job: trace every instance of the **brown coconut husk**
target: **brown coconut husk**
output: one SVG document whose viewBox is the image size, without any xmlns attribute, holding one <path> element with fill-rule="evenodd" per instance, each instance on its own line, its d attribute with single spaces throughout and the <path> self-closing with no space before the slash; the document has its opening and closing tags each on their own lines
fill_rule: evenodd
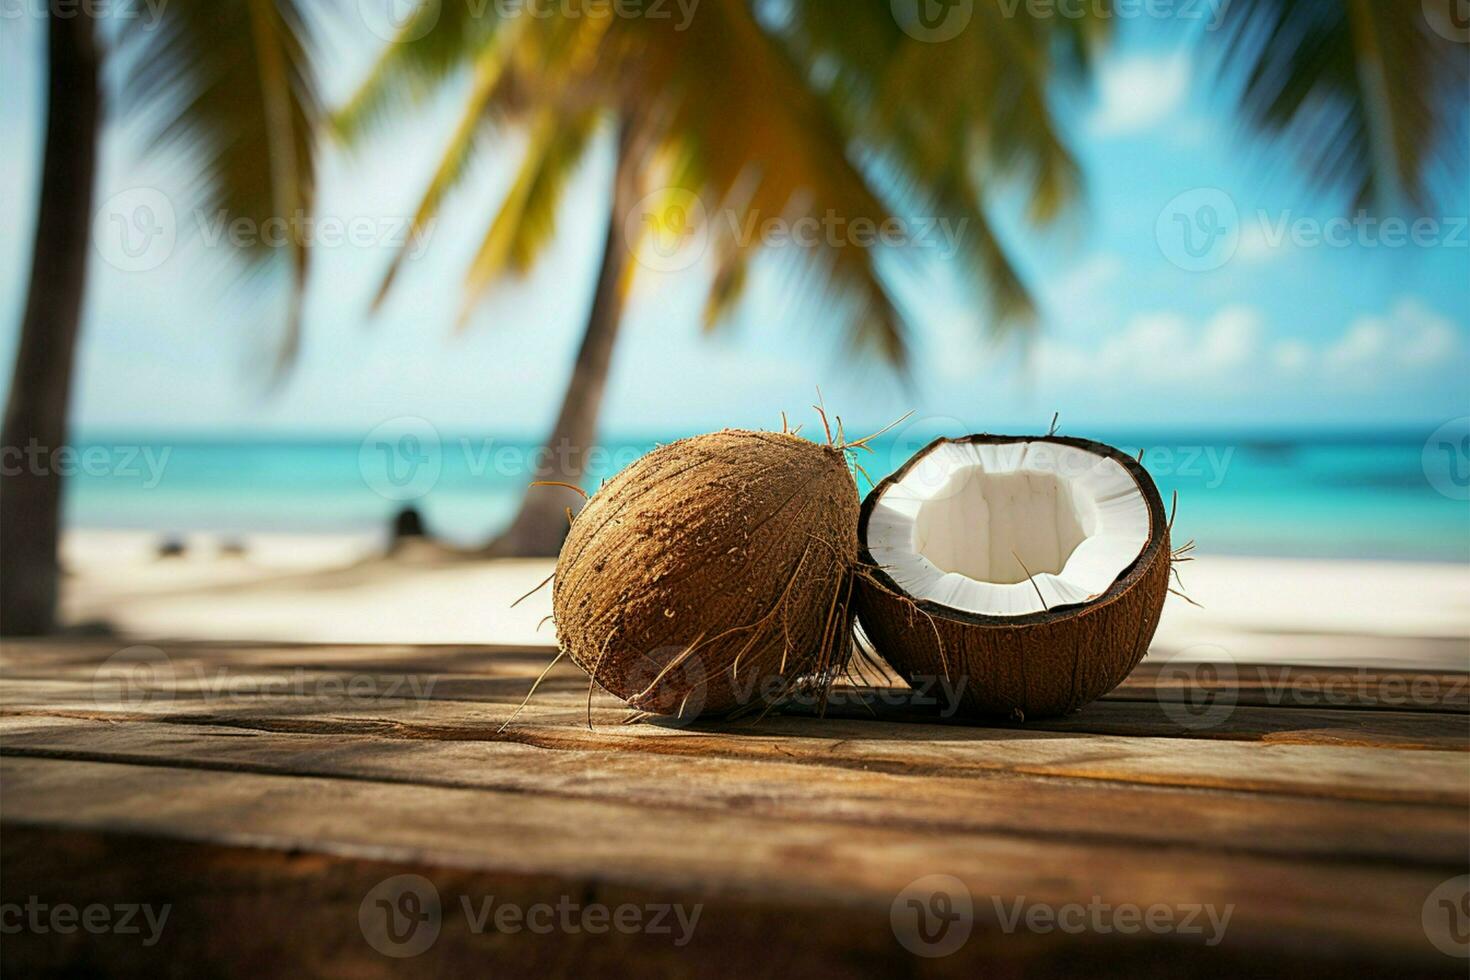
<svg viewBox="0 0 1470 980">
<path fill-rule="evenodd" d="M 575 519 L 560 555 L 553 583 L 553 615 L 562 652 L 583 668 L 597 685 L 642 712 L 688 717 L 763 711 L 796 691 L 815 691 L 820 699 L 847 667 L 853 651 L 851 600 L 857 541 L 858 493 L 840 441 L 818 444 L 788 433 L 727 430 L 660 446 L 618 474 L 595 493 Z"/>
<path fill-rule="evenodd" d="M 1060 436 L 1024 437 L 982 434 L 958 439 L 937 439 L 873 489 L 864 502 L 859 515 L 859 569 L 856 577 L 855 606 L 861 629 L 881 657 L 911 684 L 943 676 L 961 687 L 960 714 L 978 717 L 1001 717 L 1019 721 L 1070 714 L 1118 685 L 1144 657 L 1158 624 L 1174 560 L 1188 560 L 1170 552 L 1170 524 L 1153 480 L 1136 459 L 1095 441 Z M 1049 442 L 1076 447 L 1120 462 L 1137 483 L 1146 499 L 1150 521 L 1148 542 L 1136 560 L 1103 593 L 1084 604 L 1054 607 L 1023 616 L 1005 617 L 977 614 L 909 596 L 874 560 L 866 545 L 868 521 L 882 493 L 941 443 L 1005 443 L 1022 441 Z"/>
</svg>

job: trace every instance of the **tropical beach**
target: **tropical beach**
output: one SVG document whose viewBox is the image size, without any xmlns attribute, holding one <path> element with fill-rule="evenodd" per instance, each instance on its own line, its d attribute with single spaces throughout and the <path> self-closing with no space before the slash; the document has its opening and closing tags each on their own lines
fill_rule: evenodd
<svg viewBox="0 0 1470 980">
<path fill-rule="evenodd" d="M 401 493 L 389 483 L 385 462 L 351 442 L 202 442 L 196 439 L 100 440 L 78 447 L 118 458 L 136 445 L 136 474 L 79 475 L 67 508 L 73 525 L 62 545 L 67 574 L 62 603 L 66 628 L 114 631 L 120 639 L 157 637 L 327 642 L 472 643 L 484 640 L 553 647 L 549 589 L 510 607 L 555 568 L 550 559 L 492 562 L 474 559 L 474 548 L 513 514 L 521 483 L 491 462 L 530 458 L 534 443 L 490 436 L 440 438 L 437 478 Z M 1470 516 L 1459 501 L 1435 489 L 1450 477 L 1411 435 L 1392 434 L 1264 439 L 1246 434 L 1213 440 L 1133 432 L 1112 438 L 1142 457 L 1174 504 L 1176 534 L 1197 543 L 1197 560 L 1182 572 L 1190 600 L 1172 596 L 1155 642 L 1154 657 L 1175 657 L 1203 644 L 1244 661 L 1390 663 L 1459 668 L 1470 645 L 1470 603 L 1463 599 L 1470 562 Z M 610 441 L 602 451 L 607 463 L 585 477 L 590 489 L 669 438 Z M 422 515 L 428 537 L 389 555 L 391 518 L 408 502 Z M 871 476 L 879 480 L 927 431 L 878 441 Z M 159 557 L 166 541 L 182 546 L 178 556 Z"/>
<path fill-rule="evenodd" d="M 160 0 L 146 3 L 25 0 L 1 11 L 0 350 L 6 374 L 0 477 L 0 971 L 6 976 L 1088 977 L 1461 977 L 1470 949 L 1470 266 L 1470 34 L 1459 2 L 856 0 Z"/>
<path fill-rule="evenodd" d="M 435 481 L 397 493 L 383 461 L 348 441 L 283 442 L 111 437 L 80 446 L 115 458 L 136 445 L 136 474 L 79 475 L 68 508 L 73 526 L 63 541 L 65 627 L 115 632 L 119 639 L 177 638 L 346 643 L 475 643 L 492 636 L 498 642 L 555 646 L 548 588 L 512 605 L 553 572 L 553 560 L 476 561 L 473 549 L 514 513 L 520 482 L 493 464 L 530 458 L 537 450 L 532 441 L 492 436 L 440 437 Z M 1176 534 L 1197 543 L 1197 560 L 1183 572 L 1189 598 L 1172 597 L 1151 656 L 1168 659 L 1208 650 L 1248 662 L 1304 663 L 1335 660 L 1345 664 L 1461 668 L 1470 645 L 1470 519 L 1461 502 L 1436 489 L 1451 477 L 1410 433 L 1265 437 L 1255 434 L 1207 438 L 1132 432 L 1110 437 L 1144 459 L 1165 492 L 1177 495 Z M 592 488 L 670 437 L 607 442 L 585 485 Z M 429 538 L 390 554 L 389 524 L 406 499 L 422 515 Z M 928 430 L 878 440 L 871 476 L 881 479 Z M 165 541 L 181 545 L 179 556 L 159 557 Z"/>
<path fill-rule="evenodd" d="M 385 559 L 381 538 L 358 535 L 253 535 L 243 540 L 245 554 L 220 554 L 218 535 L 187 535 L 185 555 L 160 560 L 156 535 L 134 531 L 77 531 L 62 546 L 67 575 L 62 604 L 67 627 L 88 632 L 108 631 L 121 643 L 162 638 L 296 643 L 476 644 L 484 641 L 555 649 L 549 588 L 515 603 L 555 571 L 552 559 L 470 562 L 430 548 Z M 1470 568 L 1463 563 L 1303 559 L 1204 555 L 1187 572 L 1186 585 L 1200 607 L 1172 598 L 1149 655 L 1156 660 L 1210 660 L 1226 656 L 1239 663 L 1313 664 L 1463 670 L 1470 639 Z"/>
</svg>

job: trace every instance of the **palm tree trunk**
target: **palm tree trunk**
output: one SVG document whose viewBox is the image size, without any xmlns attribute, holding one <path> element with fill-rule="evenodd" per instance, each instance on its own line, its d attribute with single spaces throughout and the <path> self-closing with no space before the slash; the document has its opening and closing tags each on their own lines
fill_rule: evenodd
<svg viewBox="0 0 1470 980">
<path fill-rule="evenodd" d="M 57 547 L 62 483 L 53 455 L 65 444 L 67 413 L 86 274 L 100 105 L 98 79 L 99 57 L 91 17 L 79 15 L 49 18 L 47 132 L 29 292 L 0 441 L 4 492 L 0 492 L 0 550 L 5 564 L 0 579 L 0 634 L 33 635 L 50 631 L 54 623 L 58 584 Z"/>
<path fill-rule="evenodd" d="M 591 310 L 560 412 L 535 468 L 533 480 L 578 484 L 584 475 L 588 453 L 596 440 L 598 419 L 624 308 L 624 282 L 631 254 L 631 244 L 625 240 L 625 221 L 638 199 L 638 154 L 631 124 L 625 123 L 619 135 L 615 177 L 602 258 Z M 485 551 L 492 556 L 556 556 L 568 531 L 566 507 L 580 503 L 582 499 L 568 490 L 552 487 L 529 487 L 513 522 Z"/>
</svg>

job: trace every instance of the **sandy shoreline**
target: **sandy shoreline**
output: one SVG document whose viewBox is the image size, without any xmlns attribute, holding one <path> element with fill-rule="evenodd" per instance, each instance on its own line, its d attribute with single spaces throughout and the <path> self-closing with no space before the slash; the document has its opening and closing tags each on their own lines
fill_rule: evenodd
<svg viewBox="0 0 1470 980">
<path fill-rule="evenodd" d="M 511 609 L 511 603 L 549 575 L 554 564 L 544 559 L 464 563 L 411 553 L 393 561 L 374 559 L 381 542 L 358 535 L 248 535 L 243 555 L 223 553 L 218 536 L 190 536 L 183 556 L 161 559 L 154 555 L 159 536 L 144 531 L 68 531 L 64 540 L 63 619 L 68 626 L 92 630 L 108 627 L 124 640 L 191 639 L 296 642 L 554 645 L 548 588 Z M 1220 659 L 1223 654 L 1237 661 L 1470 670 L 1470 564 L 1338 561 L 1203 555 L 1182 569 L 1186 587 L 1202 609 L 1170 596 L 1150 658 Z"/>
</svg>

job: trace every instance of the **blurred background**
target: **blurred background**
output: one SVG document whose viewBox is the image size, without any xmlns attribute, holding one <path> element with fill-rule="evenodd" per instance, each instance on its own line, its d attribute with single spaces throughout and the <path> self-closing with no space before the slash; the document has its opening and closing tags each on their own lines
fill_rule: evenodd
<svg viewBox="0 0 1470 980">
<path fill-rule="evenodd" d="M 13 0 L 1 19 L 0 348 L 12 369 L 5 420 L 0 628 L 15 634 L 70 628 L 153 636 L 461 642 L 553 642 L 543 599 L 506 609 L 548 571 L 577 495 L 533 480 L 596 485 L 659 442 L 722 427 L 794 427 L 822 439 L 817 399 L 856 437 L 889 425 L 858 481 L 863 492 L 935 436 L 997 431 L 1085 435 L 1138 451 L 1167 496 L 1179 492 L 1176 537 L 1199 545 L 1189 591 L 1205 610 L 1172 604 L 1158 643 L 1175 654 L 1208 643 L 1247 658 L 1263 634 L 1300 659 L 1330 641 L 1338 660 L 1415 656 L 1463 668 L 1470 604 L 1470 182 L 1470 25 L 1463 2 L 880 0 L 839 4 L 783 0 L 341 0 L 96 0 L 65 16 L 42 0 Z"/>
</svg>

